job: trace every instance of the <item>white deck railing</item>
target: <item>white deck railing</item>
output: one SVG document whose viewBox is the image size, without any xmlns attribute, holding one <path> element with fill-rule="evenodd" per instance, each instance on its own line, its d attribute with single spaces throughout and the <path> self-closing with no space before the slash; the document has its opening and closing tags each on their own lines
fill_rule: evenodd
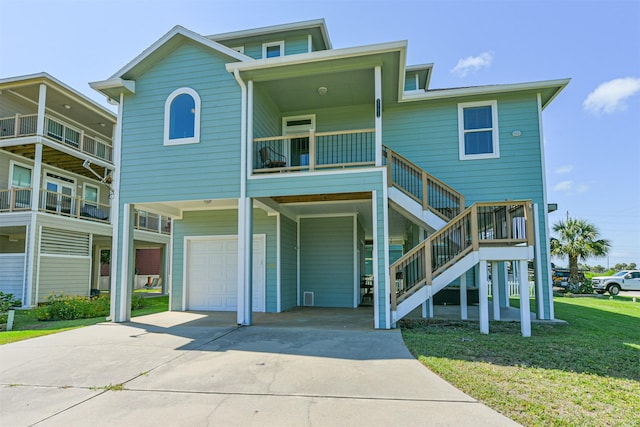
<svg viewBox="0 0 640 427">
<path fill-rule="evenodd" d="M 168 217 L 155 214 L 144 211 L 136 210 L 135 213 L 135 220 L 134 225 L 135 229 L 165 234 L 171 234 L 171 219 Z"/>
<path fill-rule="evenodd" d="M 111 162 L 113 157 L 113 151 L 111 141 L 103 139 L 85 132 L 85 129 L 75 127 L 45 114 L 44 136 L 62 143 L 86 154 Z M 35 135 L 37 131 L 37 114 L 23 115 L 18 114 L 14 116 L 0 118 L 0 139 L 12 138 Z"/>
<path fill-rule="evenodd" d="M 344 168 L 371 166 L 375 164 L 375 129 L 352 130 L 329 132 L 316 132 L 312 130 L 306 133 L 259 138 L 254 138 L 253 163 L 253 173 L 263 173 L 293 171 L 313 171 L 319 169 Z"/>
</svg>

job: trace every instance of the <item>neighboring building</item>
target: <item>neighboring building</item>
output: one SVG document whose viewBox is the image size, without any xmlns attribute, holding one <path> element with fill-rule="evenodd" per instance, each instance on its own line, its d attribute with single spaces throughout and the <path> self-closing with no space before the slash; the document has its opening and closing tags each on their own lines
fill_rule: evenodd
<svg viewBox="0 0 640 427">
<path fill-rule="evenodd" d="M 90 295 L 92 289 L 110 290 L 108 286 L 100 285 L 100 251 L 112 249 L 111 179 L 115 173 L 113 135 L 117 120 L 114 114 L 46 73 L 0 79 L 0 291 L 12 294 L 28 307 L 44 301 L 49 294 L 62 292 L 72 295 Z M 170 222 L 167 218 L 145 212 L 136 212 L 134 239 L 136 247 L 166 248 L 169 242 Z"/>
<path fill-rule="evenodd" d="M 144 209 L 173 217 L 170 296 L 171 310 L 237 310 L 238 324 L 251 324 L 253 311 L 279 312 L 299 306 L 357 307 L 363 303 L 373 304 L 372 326 L 388 328 L 421 304 L 426 315 L 432 313 L 431 296 L 448 285 L 479 290 L 481 330 L 488 333 L 488 266 L 492 269 L 494 307 L 507 306 L 507 275 L 516 274 L 526 299 L 528 295 L 527 261 L 534 260 L 536 312 L 539 319 L 554 318 L 550 274 L 541 112 L 567 84 L 569 80 L 430 90 L 431 64 L 405 67 L 406 41 L 333 50 L 323 19 L 203 37 L 178 25 L 110 78 L 90 85 L 119 105 L 119 127 L 114 139 L 122 141 L 120 152 L 115 152 L 118 253 L 117 276 L 113 276 L 118 305 L 113 308 L 116 321 L 127 321 L 133 274 L 131 258 L 134 209 Z M 528 300 L 522 312 L 523 334 L 529 334 Z"/>
</svg>

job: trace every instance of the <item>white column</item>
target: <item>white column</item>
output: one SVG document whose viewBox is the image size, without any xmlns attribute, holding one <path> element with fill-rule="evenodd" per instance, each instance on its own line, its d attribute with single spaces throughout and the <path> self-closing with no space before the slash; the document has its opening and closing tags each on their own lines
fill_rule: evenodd
<svg viewBox="0 0 640 427">
<path fill-rule="evenodd" d="M 491 264 L 492 276 L 492 296 L 493 312 L 493 316 L 494 320 L 501 320 L 500 311 L 500 289 L 501 285 L 500 278 L 498 272 L 498 262 L 492 260 Z"/>
<path fill-rule="evenodd" d="M 382 94 L 381 71 L 381 66 L 376 66 L 374 70 L 375 88 L 375 99 L 374 103 L 375 115 L 375 166 L 382 166 Z"/>
<path fill-rule="evenodd" d="M 133 246 L 133 227 L 135 206 L 126 202 L 123 206 L 123 212 L 120 227 L 120 255 L 115 259 L 112 251 L 111 258 L 111 264 L 120 265 L 120 275 L 115 287 L 112 287 L 111 292 L 115 294 L 116 303 L 114 316 L 112 320 L 116 322 L 125 322 L 130 320 L 131 310 L 131 298 L 133 290 L 133 275 L 132 277 L 135 253 Z M 118 240 L 118 236 L 114 236 L 114 240 Z"/>
<path fill-rule="evenodd" d="M 41 190 L 42 180 L 42 166 L 43 146 L 41 142 L 35 143 L 35 155 L 31 183 L 32 190 L 31 197 L 31 208 L 32 212 L 37 212 L 39 209 L 39 203 Z"/>
<path fill-rule="evenodd" d="M 238 279 L 237 323 L 240 325 L 252 325 L 252 247 L 253 243 L 252 220 L 253 209 L 252 204 L 252 199 L 244 197 L 238 200 L 238 266 L 237 264 Z"/>
<path fill-rule="evenodd" d="M 120 216 L 120 178 L 122 126 L 124 96 L 121 92 L 118 107 L 118 115 L 115 127 L 113 133 L 113 159 L 115 168 L 112 178 L 112 182 L 113 196 L 111 200 L 110 213 L 110 222 L 112 225 L 112 242 L 110 256 L 110 319 L 115 322 L 118 302 L 117 296 L 118 282 L 118 260 L 120 259 L 119 244 L 119 239 L 121 231 Z"/>
<path fill-rule="evenodd" d="M 480 332 L 483 334 L 489 334 L 489 325 L 488 302 L 488 284 L 487 265 L 487 261 L 481 260 L 479 263 L 479 310 Z"/>
<path fill-rule="evenodd" d="M 466 272 L 460 276 L 460 296 L 461 320 L 468 320 L 468 312 L 467 289 L 467 281 Z"/>
<path fill-rule="evenodd" d="M 522 337 L 531 337 L 531 324 L 529 300 L 528 266 L 528 260 L 520 260 L 519 263 L 518 275 L 520 290 L 520 306 L 521 328 Z"/>
<path fill-rule="evenodd" d="M 40 136 L 44 135 L 45 114 L 46 108 L 46 96 L 47 88 L 45 84 L 40 84 L 39 89 L 38 109 L 37 124 L 36 134 Z"/>
<path fill-rule="evenodd" d="M 246 142 L 247 152 L 246 150 L 247 161 L 248 175 L 251 175 L 253 172 L 253 168 L 254 162 L 253 158 L 254 152 L 253 133 L 254 103 L 253 99 L 254 99 L 253 81 L 249 80 L 247 83 L 247 119 Z"/>
<path fill-rule="evenodd" d="M 544 278 L 546 283 L 550 284 L 551 282 L 546 280 L 548 275 L 543 273 L 541 258 L 541 241 L 539 221 L 538 204 L 533 204 L 533 211 L 535 246 L 534 251 L 535 255 L 534 262 L 535 297 L 536 303 L 536 311 L 538 319 L 547 319 L 549 318 L 545 312 L 544 307 L 544 302 L 545 294 L 543 291 L 543 280 Z M 550 305 L 553 305 L 553 300 L 551 295 Z M 547 285 L 547 288 L 552 289 L 552 285 Z"/>
</svg>

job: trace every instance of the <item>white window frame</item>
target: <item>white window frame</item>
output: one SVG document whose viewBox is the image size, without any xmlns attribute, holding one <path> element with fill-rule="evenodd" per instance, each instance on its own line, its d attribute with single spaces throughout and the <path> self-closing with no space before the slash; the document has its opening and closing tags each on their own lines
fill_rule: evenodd
<svg viewBox="0 0 640 427">
<path fill-rule="evenodd" d="M 201 100 L 199 94 L 194 89 L 187 87 L 183 87 L 173 91 L 167 98 L 165 103 L 164 126 L 164 145 L 168 146 L 190 144 L 200 143 L 200 127 L 201 105 Z M 183 94 L 188 94 L 194 99 L 195 107 L 194 130 L 194 136 L 186 138 L 178 138 L 170 139 L 170 112 L 171 104 L 175 98 Z"/>
<path fill-rule="evenodd" d="M 26 169 L 29 169 L 31 173 L 31 183 L 30 187 L 23 187 L 26 188 L 33 188 L 34 175 L 33 174 L 33 166 L 28 165 L 23 163 L 12 160 L 10 160 L 10 164 L 8 180 L 9 188 L 24 188 L 22 187 L 15 187 L 13 186 L 13 182 L 14 166 L 17 165 Z"/>
<path fill-rule="evenodd" d="M 285 45 L 284 39 L 280 41 L 264 43 L 262 45 L 262 58 L 265 59 L 269 59 L 271 58 L 267 58 L 267 49 L 268 47 L 279 46 L 280 50 L 280 54 L 279 57 L 281 57 L 285 55 L 284 51 Z"/>
<path fill-rule="evenodd" d="M 472 160 L 498 158 L 500 157 L 499 144 L 498 109 L 497 100 L 486 100 L 488 101 L 483 101 L 460 103 L 458 105 L 458 122 L 459 144 L 459 156 L 460 160 Z M 483 106 L 490 106 L 492 110 L 492 128 L 480 129 L 475 129 L 471 131 L 465 131 L 464 126 L 464 108 L 481 107 Z M 493 152 L 489 153 L 475 154 L 466 154 L 465 149 L 465 132 L 471 132 L 486 131 L 491 129 L 492 133 L 492 138 Z"/>
<path fill-rule="evenodd" d="M 83 204 L 87 204 L 87 202 L 91 204 L 95 202 L 88 201 L 86 197 L 86 193 L 87 187 L 91 187 L 95 189 L 96 189 L 96 197 L 97 195 L 96 205 L 97 207 L 100 203 L 100 187 L 96 185 L 94 185 L 90 183 L 85 182 L 83 183 L 82 200 Z"/>
</svg>

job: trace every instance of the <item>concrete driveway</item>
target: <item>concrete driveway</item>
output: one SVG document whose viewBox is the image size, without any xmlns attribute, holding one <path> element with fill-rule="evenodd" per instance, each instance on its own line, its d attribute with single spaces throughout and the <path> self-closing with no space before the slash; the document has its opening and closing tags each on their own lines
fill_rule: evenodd
<svg viewBox="0 0 640 427">
<path fill-rule="evenodd" d="M 452 425 L 495 426 L 516 424 L 454 388 L 418 363 L 405 347 L 399 330 L 379 331 L 336 323 L 263 321 L 262 326 L 240 327 L 233 326 L 233 315 L 169 312 L 135 318 L 128 324 L 102 324 L 0 346 L 0 426 L 41 426 L 108 425 L 165 426 L 243 425 L 275 426 L 348 425 L 387 426 Z"/>
</svg>

